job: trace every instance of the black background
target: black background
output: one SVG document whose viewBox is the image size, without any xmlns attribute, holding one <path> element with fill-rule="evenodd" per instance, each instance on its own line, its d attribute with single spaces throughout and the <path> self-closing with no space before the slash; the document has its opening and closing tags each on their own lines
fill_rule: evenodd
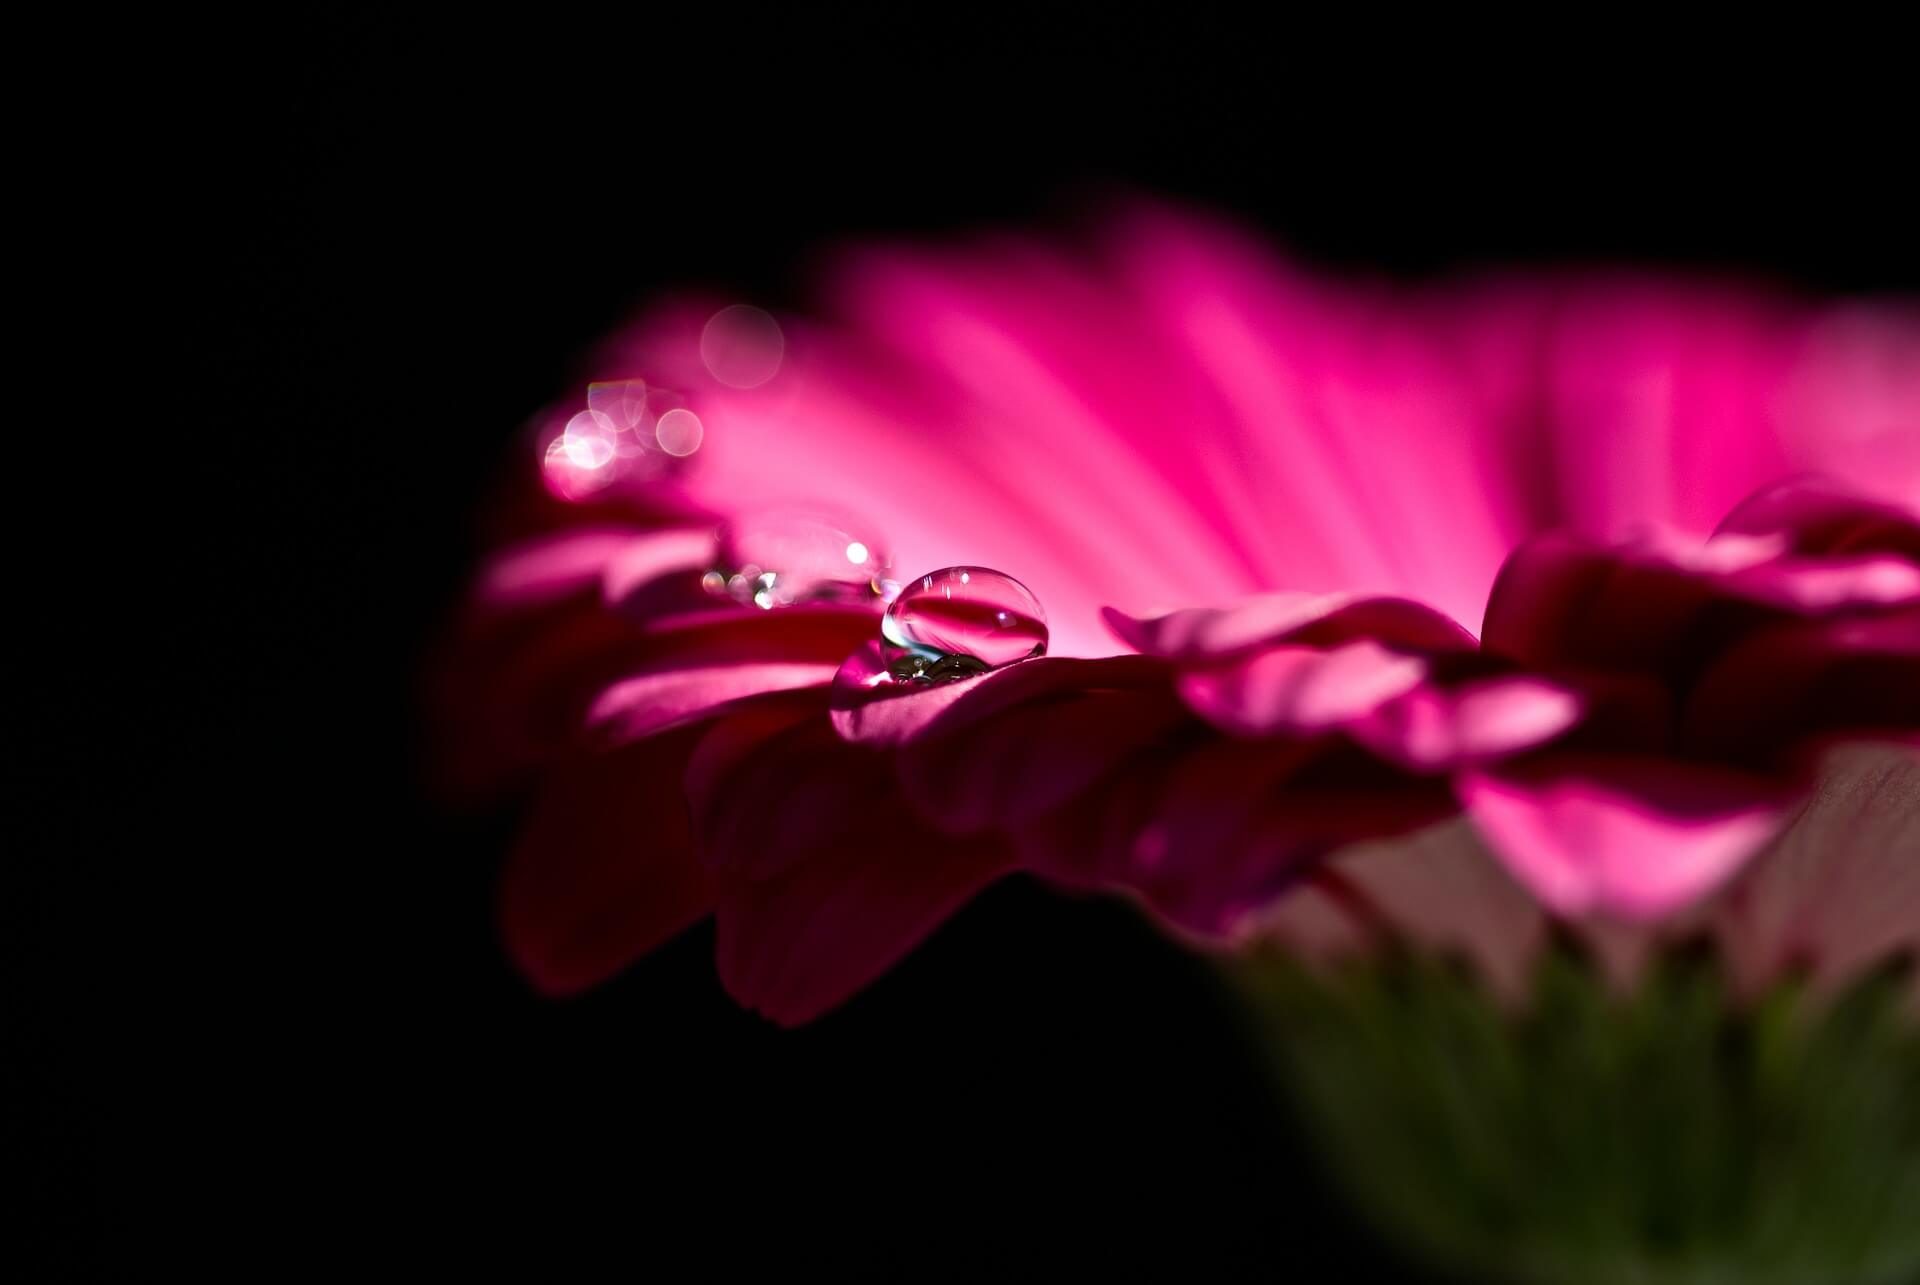
<svg viewBox="0 0 1920 1285">
<path fill-rule="evenodd" d="M 611 27 L 522 14 L 498 29 L 387 20 L 171 34 L 155 91 L 124 106 L 124 145 L 150 166 L 126 217 L 165 280 L 143 334 L 184 349 L 158 399 L 175 405 L 104 613 L 91 580 L 58 645 L 81 674 L 137 669 L 151 684 L 83 683 L 33 747 L 54 816 L 13 908 L 25 964 L 8 1112 L 32 1148 L 29 1231 L 68 1268 L 187 1259 L 251 1275 L 587 1264 L 634 1276 L 685 1259 L 702 1269 L 1111 1267 L 1174 1254 L 1194 1270 L 1317 1282 L 1401 1271 L 1331 1199 L 1210 978 L 1122 909 L 1010 883 L 984 896 L 869 992 L 809 1029 L 784 1034 L 731 1007 L 712 978 L 710 934 L 698 930 L 584 999 L 555 1005 L 530 996 L 492 941 L 491 884 L 512 818 L 444 816 L 421 793 L 415 692 L 432 633 L 471 563 L 475 507 L 517 425 L 572 378 L 571 360 L 650 292 L 692 284 L 775 305 L 801 302 L 810 254 L 840 238 L 1058 222 L 1117 190 L 1181 196 L 1240 215 L 1312 261 L 1425 277 L 1503 261 L 1626 261 L 1759 275 L 1813 292 L 1913 291 L 1917 274 L 1897 87 L 1851 53 L 1762 64 L 1722 43 L 1673 53 L 1661 33 L 1627 33 L 1641 48 L 1574 68 L 1592 33 L 1477 57 L 1236 25 L 1187 12 L 1085 7 L 985 16 L 643 14 Z"/>
</svg>

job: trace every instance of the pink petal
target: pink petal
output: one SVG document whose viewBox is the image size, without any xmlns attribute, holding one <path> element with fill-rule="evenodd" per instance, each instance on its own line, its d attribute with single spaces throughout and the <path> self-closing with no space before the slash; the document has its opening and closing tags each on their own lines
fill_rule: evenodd
<svg viewBox="0 0 1920 1285">
<path fill-rule="evenodd" d="M 788 1027 L 806 1022 L 839 1005 L 878 978 L 968 900 L 1009 870 L 1006 854 L 994 845 L 930 839 L 901 842 L 915 831 L 884 827 L 877 818 L 864 832 L 761 881 L 722 880 L 717 913 L 717 960 L 722 982 L 734 1000 Z"/>
<path fill-rule="evenodd" d="M 661 665 L 714 666 L 738 662 L 803 661 L 837 664 L 848 652 L 877 633 L 879 614 L 864 606 L 811 603 L 767 611 L 716 602 L 700 611 L 672 618 L 646 621 L 641 629 L 651 656 Z"/>
<path fill-rule="evenodd" d="M 831 706 L 833 726 L 846 741 L 873 747 L 894 746 L 910 738 L 968 692 L 1003 673 L 1046 662 L 1042 657 L 1000 670 L 936 685 L 893 680 L 881 642 L 869 640 L 853 650 L 833 675 Z"/>
<path fill-rule="evenodd" d="M 1791 314 L 1772 299 L 1697 286 L 1627 278 L 1573 283 L 1552 315 L 1547 340 L 1543 418 L 1553 436 L 1554 471 L 1564 524 L 1593 539 L 1619 540 L 1646 523 L 1672 523 L 1695 535 L 1704 534 L 1741 496 L 1793 467 L 1771 406 L 1790 369 L 1794 336 Z"/>
<path fill-rule="evenodd" d="M 1657 918 L 1694 902 L 1730 875 L 1776 831 L 1784 802 L 1770 783 L 1721 768 L 1656 759 L 1593 759 L 1547 755 L 1523 768 L 1465 772 L 1458 782 L 1460 796 L 1474 822 L 1510 870 L 1544 902 L 1561 915 L 1614 914 L 1635 919 Z"/>
<path fill-rule="evenodd" d="M 1146 658 L 1126 656 L 1096 659 L 1043 657 L 1017 662 L 967 679 L 933 684 L 893 681 L 880 643 L 870 642 L 853 651 L 834 678 L 832 705 L 834 726 L 847 741 L 878 747 L 901 744 L 916 737 L 940 719 L 952 727 L 963 726 L 1023 702 L 1072 691 L 1166 683 L 1166 667 Z M 948 710 L 964 705 L 949 718 Z"/>
<path fill-rule="evenodd" d="M 1014 667 L 955 701 L 903 745 L 897 765 L 901 786 L 918 811 L 955 834 L 1022 825 L 1092 787 L 1116 765 L 1192 720 L 1168 689 L 1163 665 L 1142 657 L 1117 657 L 1100 660 L 1037 661 Z"/>
<path fill-rule="evenodd" d="M 1008 853 L 996 843 L 955 843 L 919 825 L 897 796 L 887 755 L 841 741 L 821 715 L 765 709 L 725 719 L 712 730 L 689 766 L 687 780 L 700 848 L 718 886 L 718 961 L 723 983 L 737 1000 L 786 1025 L 804 1022 L 838 1004 L 886 970 L 953 910 L 1008 868 Z"/>
<path fill-rule="evenodd" d="M 692 732 L 655 738 L 608 753 L 578 753 L 553 766 L 507 861 L 500 890 L 501 925 L 508 951 L 535 986 L 551 994 L 567 994 L 592 986 L 705 915 L 712 908 L 712 890 L 693 853 L 680 787 L 681 767 L 694 742 Z"/>
<path fill-rule="evenodd" d="M 631 540 L 612 552 L 605 562 L 601 573 L 603 594 L 609 604 L 617 607 L 650 582 L 681 572 L 702 572 L 712 567 L 719 551 L 712 526 L 698 528 L 660 530 Z"/>
<path fill-rule="evenodd" d="M 1449 618 L 1415 601 L 1350 594 L 1314 595 L 1280 591 L 1245 599 L 1228 607 L 1186 608 L 1151 617 L 1134 617 L 1110 607 L 1102 613 L 1113 632 L 1138 652 L 1181 660 L 1226 659 L 1265 644 L 1297 640 L 1323 646 L 1368 637 L 1411 650 L 1460 651 L 1474 648 L 1474 638 Z"/>
<path fill-rule="evenodd" d="M 1483 646 L 1490 652 L 1532 667 L 1588 666 L 1604 670 L 1633 669 L 1656 672 L 1680 666 L 1694 652 L 1712 648 L 1716 640 L 1702 625 L 1702 617 L 1716 596 L 1708 579 L 1665 565 L 1638 565 L 1615 551 L 1597 549 L 1567 537 L 1548 536 L 1529 541 L 1512 553 L 1491 590 L 1482 634 Z"/>
<path fill-rule="evenodd" d="M 1895 555 L 1869 554 L 1807 559 L 1789 558 L 1716 577 L 1718 587 L 1751 600 L 1806 614 L 1826 614 L 1849 609 L 1884 607 L 1920 602 L 1920 565 Z"/>
<path fill-rule="evenodd" d="M 637 541 L 644 545 L 650 537 L 629 527 L 580 527 L 542 536 L 491 555 L 475 589 L 476 601 L 488 610 L 517 610 L 546 605 L 600 584 L 606 567 Z"/>
<path fill-rule="evenodd" d="M 1425 684 L 1381 705 L 1345 729 L 1349 735 L 1378 754 L 1411 770 L 1429 772 L 1498 758 L 1538 746 L 1562 734 L 1579 722 L 1586 703 L 1562 685 L 1529 676 L 1514 675 L 1483 679 L 1450 689 Z"/>
<path fill-rule="evenodd" d="M 1790 621 L 1753 634 L 1715 660 L 1691 690 L 1682 719 L 1683 743 L 1694 753 L 1763 765 L 1788 758 L 1814 740 L 1849 734 L 1920 733 L 1920 610 L 1911 609 L 1892 615 L 1836 621 Z"/>
<path fill-rule="evenodd" d="M 879 755 L 842 756 L 823 717 L 823 692 L 813 689 L 760 696 L 726 712 L 712 724 L 688 761 L 683 782 L 697 850 L 706 866 L 719 873 L 738 863 L 764 876 L 795 856 L 829 844 L 850 823 L 849 818 L 885 795 L 876 789 Z"/>
<path fill-rule="evenodd" d="M 768 662 L 657 671 L 621 681 L 605 689 L 590 708 L 585 721 L 600 744 L 617 745 L 653 735 L 688 722 L 709 717 L 729 703 L 766 693 L 825 687 L 832 679 L 837 666 L 816 662 Z"/>
<path fill-rule="evenodd" d="M 1182 673 L 1176 683 L 1181 697 L 1204 719 L 1234 736 L 1253 737 L 1277 733 L 1311 733 L 1350 724 L 1417 686 L 1428 674 L 1426 661 L 1391 651 L 1365 639 L 1324 651 L 1311 647 L 1275 646 L 1240 661 Z"/>
<path fill-rule="evenodd" d="M 1787 536 L 1790 550 L 1803 555 L 1886 553 L 1920 563 L 1920 516 L 1898 505 L 1870 500 L 1841 485 L 1819 478 L 1800 478 L 1771 487 L 1750 496 L 1721 522 L 1718 533 Z"/>
<path fill-rule="evenodd" d="M 1243 742 L 1213 740 L 1196 744 L 1155 744 L 1121 765 L 1104 782 L 1017 833 L 1024 860 L 1034 871 L 1066 885 L 1132 891 L 1176 927 L 1212 939 L 1231 935 L 1300 880 L 1318 858 L 1350 843 L 1418 828 L 1442 817 L 1452 806 L 1443 788 L 1406 777 L 1331 742 L 1275 740 Z"/>
<path fill-rule="evenodd" d="M 1119 268 L 1161 349 L 1186 361 L 1202 390 L 1211 483 L 1219 508 L 1264 537 L 1265 586 L 1412 595 L 1454 613 L 1477 611 L 1500 557 L 1523 534 L 1521 493 L 1499 443 L 1478 411 L 1478 391 L 1432 327 L 1422 325 L 1385 289 L 1327 285 L 1295 271 L 1237 232 L 1203 220 L 1143 208 L 1119 223 Z M 1177 599 L 1147 595 L 1111 601 L 1209 601 L 1208 595 L 1189 593 Z"/>
</svg>

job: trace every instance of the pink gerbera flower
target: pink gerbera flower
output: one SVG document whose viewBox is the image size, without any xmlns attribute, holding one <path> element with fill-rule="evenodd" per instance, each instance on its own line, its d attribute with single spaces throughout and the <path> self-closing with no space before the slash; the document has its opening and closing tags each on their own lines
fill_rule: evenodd
<svg viewBox="0 0 1920 1285">
<path fill-rule="evenodd" d="M 545 419 L 441 677 L 451 783 L 473 793 L 528 787 L 536 793 L 502 890 L 506 942 L 532 981 L 554 993 L 588 986 L 708 913 L 717 917 L 720 976 L 736 998 L 783 1022 L 803 1022 L 849 997 L 985 884 L 1011 871 L 1134 896 L 1176 932 L 1215 946 L 1266 936 L 1325 946 L 1378 930 L 1453 941 L 1508 975 L 1551 917 L 1618 944 L 1710 918 L 1755 977 L 1805 955 L 1776 906 L 1795 818 L 1817 789 L 1824 752 L 1846 740 L 1897 747 L 1872 779 L 1905 809 L 1871 836 L 1884 910 L 1850 968 L 1920 942 L 1920 863 L 1883 860 L 1913 836 L 1920 665 L 1920 323 L 1911 313 L 1807 306 L 1725 288 L 1566 274 L 1416 291 L 1318 280 L 1207 220 L 1135 209 L 1072 249 L 1008 239 L 955 249 L 868 249 L 839 262 L 812 317 L 687 302 L 659 308 L 595 359 L 598 382 Z M 1410 860 L 1453 833 L 1455 856 Z"/>
</svg>

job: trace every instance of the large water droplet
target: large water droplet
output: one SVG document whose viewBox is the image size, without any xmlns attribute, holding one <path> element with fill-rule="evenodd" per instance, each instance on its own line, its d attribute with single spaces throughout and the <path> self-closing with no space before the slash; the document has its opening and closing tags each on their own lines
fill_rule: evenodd
<svg viewBox="0 0 1920 1285">
<path fill-rule="evenodd" d="M 908 583 L 890 605 L 882 621 L 884 648 L 892 676 L 899 681 L 938 682 L 966 677 L 1045 653 L 1048 637 L 1045 613 L 1036 597 L 1022 583 L 998 571 L 976 567 L 950 567 L 924 575 Z"/>
<path fill-rule="evenodd" d="M 720 534 L 721 566 L 704 581 L 710 591 L 765 609 L 809 601 L 870 602 L 884 600 L 892 586 L 890 556 L 873 532 L 856 520 L 809 510 L 776 510 L 746 517 L 723 528 Z"/>
</svg>

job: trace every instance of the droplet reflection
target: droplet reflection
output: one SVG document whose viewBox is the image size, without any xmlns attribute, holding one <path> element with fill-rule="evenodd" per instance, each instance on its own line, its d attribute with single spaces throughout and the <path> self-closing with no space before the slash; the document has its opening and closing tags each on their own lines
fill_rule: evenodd
<svg viewBox="0 0 1920 1285">
<path fill-rule="evenodd" d="M 1006 574 L 979 567 L 949 567 L 910 581 L 891 603 L 881 624 L 888 665 L 896 681 L 940 682 L 967 677 L 1045 653 L 1049 635 L 1044 610 L 1029 589 Z"/>
</svg>

